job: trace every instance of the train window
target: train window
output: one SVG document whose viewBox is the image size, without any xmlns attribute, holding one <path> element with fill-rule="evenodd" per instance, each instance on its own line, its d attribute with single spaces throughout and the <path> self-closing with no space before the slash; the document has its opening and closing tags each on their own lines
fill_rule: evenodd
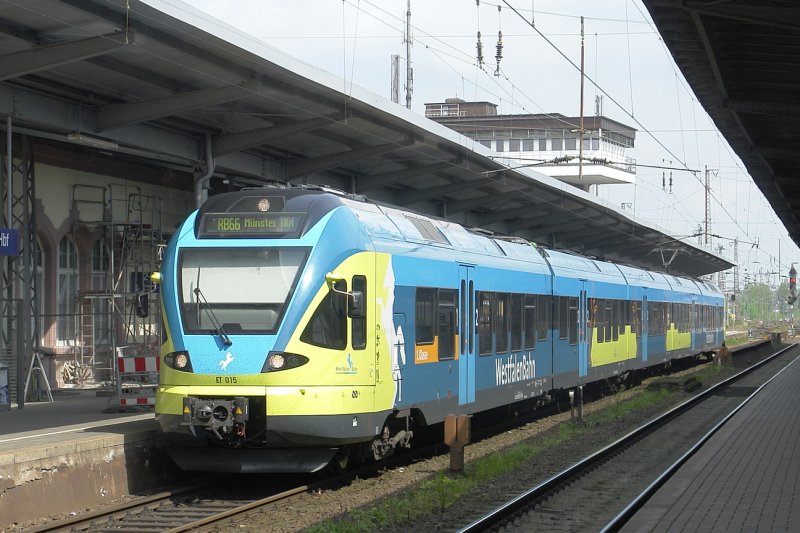
<svg viewBox="0 0 800 533">
<path fill-rule="evenodd" d="M 510 321 L 509 294 L 505 293 L 501 293 L 496 295 L 494 334 L 495 332 L 496 353 L 506 353 L 508 350 L 509 325 Z"/>
<path fill-rule="evenodd" d="M 335 283 L 336 293 L 331 289 L 318 306 L 300 338 L 304 342 L 325 348 L 342 349 L 346 347 L 346 312 L 347 304 L 346 283 L 341 280 Z"/>
<path fill-rule="evenodd" d="M 568 297 L 558 297 L 558 312 L 559 334 L 559 339 L 568 339 Z"/>
<path fill-rule="evenodd" d="M 462 309 L 460 325 L 459 327 L 461 344 L 460 353 L 464 355 L 467 351 L 468 326 L 467 324 L 469 319 L 468 317 L 469 313 L 465 311 L 470 308 L 467 305 L 467 298 L 466 281 L 461 279 L 460 291 L 461 299 L 460 309 Z"/>
<path fill-rule="evenodd" d="M 538 332 L 538 340 L 544 341 L 548 340 L 549 331 L 551 328 L 551 298 L 547 295 L 539 295 L 537 298 Z"/>
<path fill-rule="evenodd" d="M 672 309 L 672 303 L 664 303 L 664 332 L 665 335 L 670 326 L 673 320 Z"/>
<path fill-rule="evenodd" d="M 477 306 L 479 346 L 478 346 L 480 355 L 492 354 L 492 310 L 494 293 L 485 292 L 479 292 L 477 298 Z"/>
<path fill-rule="evenodd" d="M 603 342 L 602 334 L 600 333 L 600 329 L 598 325 L 600 318 L 599 314 L 600 310 L 598 304 L 598 300 L 594 298 L 589 298 L 587 304 L 588 302 L 588 309 L 589 319 L 588 326 L 590 329 L 590 336 L 593 332 L 597 332 L 597 342 Z"/>
<path fill-rule="evenodd" d="M 621 323 L 621 316 L 620 307 L 621 301 L 617 300 L 609 300 L 612 313 L 611 328 L 612 340 L 618 340 L 619 332 L 619 326 Z"/>
<path fill-rule="evenodd" d="M 457 291 L 449 289 L 440 289 L 438 295 L 438 356 L 440 360 L 445 359 L 450 359 L 455 356 L 456 330 L 456 303 Z"/>
<path fill-rule="evenodd" d="M 351 327 L 352 347 L 357 350 L 361 350 L 366 348 L 366 323 L 367 295 L 366 278 L 360 275 L 352 277 L 352 290 L 360 292 L 363 296 L 362 305 L 364 309 L 363 316 L 351 319 Z"/>
<path fill-rule="evenodd" d="M 434 341 L 435 329 L 435 325 L 434 321 L 435 317 L 435 299 L 436 291 L 432 288 L 417 288 L 416 293 L 416 315 L 415 326 L 416 334 L 415 338 L 416 344 L 432 344 Z"/>
<path fill-rule="evenodd" d="M 641 336 L 642 331 L 641 328 L 641 322 L 642 318 L 640 306 L 640 302 L 636 301 L 630 301 L 630 321 L 632 332 L 638 336 Z"/>
<path fill-rule="evenodd" d="M 614 303 L 615 329 L 617 336 L 615 336 L 615 340 L 620 335 L 624 334 L 624 329 L 625 325 L 624 314 L 623 310 L 625 309 L 624 302 L 621 300 L 615 300 Z"/>
<path fill-rule="evenodd" d="M 469 352 L 474 354 L 474 330 L 471 316 L 469 319 L 465 319 L 465 321 L 468 325 L 468 329 L 464 332 L 464 336 L 468 334 L 469 338 Z M 469 305 L 468 309 L 474 309 L 474 300 L 475 294 L 474 285 L 474 281 L 470 280 L 469 283 Z"/>
<path fill-rule="evenodd" d="M 179 257 L 179 289 L 181 320 L 187 333 L 206 333 L 217 329 L 216 321 L 227 333 L 275 333 L 297 283 L 308 253 L 307 248 L 280 248 L 249 247 L 245 248 L 190 248 L 182 250 Z"/>
<path fill-rule="evenodd" d="M 511 294 L 510 317 L 511 349 L 513 351 L 518 351 L 522 350 L 523 307 L 523 296 L 520 294 Z"/>
<path fill-rule="evenodd" d="M 524 316 L 523 320 L 524 328 L 524 345 L 525 349 L 534 349 L 536 344 L 537 331 L 536 330 L 537 323 L 536 310 L 536 303 L 537 297 L 532 295 L 524 295 Z"/>
<path fill-rule="evenodd" d="M 578 299 L 574 297 L 570 297 L 568 300 L 568 309 L 569 317 L 568 315 L 569 331 L 569 343 L 573 345 L 577 344 L 578 336 Z"/>
</svg>

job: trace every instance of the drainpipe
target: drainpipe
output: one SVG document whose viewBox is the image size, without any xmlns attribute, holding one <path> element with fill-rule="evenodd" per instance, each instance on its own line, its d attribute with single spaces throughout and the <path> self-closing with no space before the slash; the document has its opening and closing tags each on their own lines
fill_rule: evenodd
<svg viewBox="0 0 800 533">
<path fill-rule="evenodd" d="M 199 209 L 207 199 L 207 185 L 210 179 L 213 175 L 215 171 L 215 165 L 212 151 L 211 134 L 205 134 L 205 141 L 206 172 L 195 178 L 194 189 L 196 201 L 196 208 Z"/>
</svg>

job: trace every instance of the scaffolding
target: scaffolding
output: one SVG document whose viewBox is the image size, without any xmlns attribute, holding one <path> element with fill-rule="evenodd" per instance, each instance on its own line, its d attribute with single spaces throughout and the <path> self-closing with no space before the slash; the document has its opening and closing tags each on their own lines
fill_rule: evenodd
<svg viewBox="0 0 800 533">
<path fill-rule="evenodd" d="M 26 135 L 12 135 L 12 118 L 6 116 L 4 134 L 0 139 L 0 169 L 0 226 L 18 231 L 18 253 L 0 257 L 0 348 L 0 362 L 9 368 L 8 382 L 10 395 L 21 406 L 25 404 L 27 394 L 31 394 L 38 399 L 46 398 L 52 400 L 50 389 L 39 355 L 39 322 L 37 290 L 35 275 L 36 239 L 34 154 L 32 139 Z"/>
<path fill-rule="evenodd" d="M 94 235 L 100 233 L 103 242 L 93 251 L 89 287 L 78 291 L 74 306 L 76 319 L 73 365 L 77 370 L 73 378 L 78 386 L 86 387 L 109 386 L 120 396 L 124 387 L 123 380 L 132 377 L 139 388 L 144 383 L 154 390 L 158 377 L 149 372 L 140 377 L 120 372 L 120 357 L 140 356 L 157 357 L 161 334 L 160 310 L 155 286 L 149 282 L 149 274 L 158 269 L 165 244 L 162 228 L 162 205 L 159 196 L 143 194 L 139 187 L 113 184 L 104 187 L 76 184 L 73 188 L 73 234 L 87 230 Z"/>
</svg>

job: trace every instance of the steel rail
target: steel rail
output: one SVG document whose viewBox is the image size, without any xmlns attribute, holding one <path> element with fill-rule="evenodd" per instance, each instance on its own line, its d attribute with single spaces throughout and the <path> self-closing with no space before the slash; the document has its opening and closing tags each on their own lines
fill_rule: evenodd
<svg viewBox="0 0 800 533">
<path fill-rule="evenodd" d="M 771 361 L 796 345 L 792 344 L 737 373 L 725 380 L 710 387 L 701 393 L 685 401 L 580 461 L 576 463 L 476 520 L 458 531 L 458 533 L 473 533 L 487 530 L 526 507 L 571 479 L 599 464 L 689 409 L 709 398 L 719 390 L 733 383 Z"/>
<path fill-rule="evenodd" d="M 633 500 L 601 530 L 602 533 L 619 531 L 677 471 L 685 463 L 703 447 L 708 440 L 724 426 L 747 404 L 775 379 L 799 359 L 795 358 L 754 391 L 693 445 L 690 449 L 658 476 L 652 483 Z M 776 357 L 794 346 L 789 346 L 771 357 Z"/>
</svg>

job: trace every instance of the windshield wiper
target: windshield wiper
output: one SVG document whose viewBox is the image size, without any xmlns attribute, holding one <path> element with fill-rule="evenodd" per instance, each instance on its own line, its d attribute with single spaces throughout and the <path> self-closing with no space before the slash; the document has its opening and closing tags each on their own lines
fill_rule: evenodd
<svg viewBox="0 0 800 533">
<path fill-rule="evenodd" d="M 194 293 L 198 301 L 198 307 L 202 307 L 206 312 L 215 329 L 216 333 L 220 336 L 224 345 L 228 346 L 232 345 L 232 342 L 226 333 L 215 315 L 209 305 L 208 302 L 202 293 L 199 287 L 195 287 Z"/>
</svg>

